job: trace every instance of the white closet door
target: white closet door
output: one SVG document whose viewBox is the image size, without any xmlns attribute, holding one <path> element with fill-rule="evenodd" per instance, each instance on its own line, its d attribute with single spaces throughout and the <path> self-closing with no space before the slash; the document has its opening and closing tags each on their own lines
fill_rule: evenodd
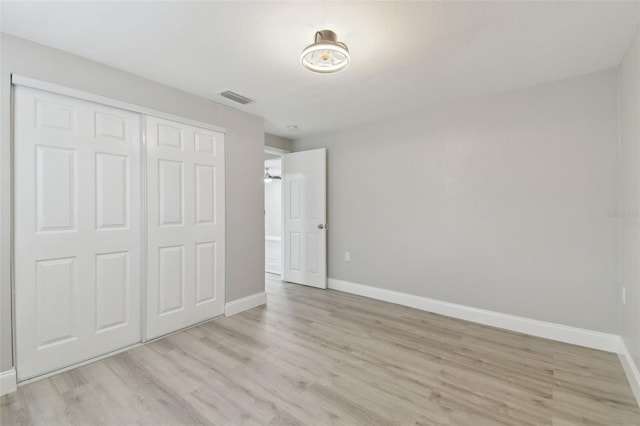
<svg viewBox="0 0 640 426">
<path fill-rule="evenodd" d="M 224 134 L 153 117 L 147 116 L 146 122 L 147 152 L 148 219 L 147 326 L 146 339 L 151 339 L 223 314 L 224 310 L 225 248 Z"/>
<path fill-rule="evenodd" d="M 22 380 L 110 352 L 140 341 L 140 142 L 140 118 L 138 114 L 25 87 L 16 87 L 14 117 L 15 171 L 15 279 L 17 362 L 18 379 Z"/>
</svg>

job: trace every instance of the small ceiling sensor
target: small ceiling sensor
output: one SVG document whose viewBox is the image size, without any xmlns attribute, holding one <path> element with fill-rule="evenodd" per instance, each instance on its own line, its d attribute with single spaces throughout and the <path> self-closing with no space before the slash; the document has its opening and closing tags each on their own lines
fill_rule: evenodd
<svg viewBox="0 0 640 426">
<path fill-rule="evenodd" d="M 285 127 L 289 130 L 293 130 L 292 131 L 298 130 L 298 126 L 294 124 L 290 124 Z"/>
</svg>

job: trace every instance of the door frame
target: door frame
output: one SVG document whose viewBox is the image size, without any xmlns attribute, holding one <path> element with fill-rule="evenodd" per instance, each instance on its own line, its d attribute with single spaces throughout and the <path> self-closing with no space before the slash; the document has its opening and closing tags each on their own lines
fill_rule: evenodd
<svg viewBox="0 0 640 426">
<path fill-rule="evenodd" d="M 280 258 L 280 279 L 284 281 L 284 257 L 285 249 L 284 226 L 284 209 L 285 205 L 284 200 L 284 196 L 281 196 L 281 215 L 280 213 L 281 229 L 280 235 L 281 241 L 281 245 L 280 249 L 281 253 Z M 283 149 L 267 146 L 265 144 L 264 151 L 265 153 L 279 156 L 281 160 L 281 176 L 283 177 L 285 172 L 284 165 L 284 155 L 292 152 L 291 151 Z M 284 186 L 284 179 L 280 179 L 280 183 L 281 195 L 283 194 Z M 266 262 L 265 264 L 265 274 L 266 272 Z"/>
<path fill-rule="evenodd" d="M 14 375 L 18 367 L 17 351 L 16 318 L 16 307 L 15 300 L 16 290 L 15 273 L 14 209 L 15 177 L 15 165 L 13 159 L 15 142 L 13 133 L 15 112 L 13 107 L 15 86 L 23 86 L 125 110 L 141 115 L 141 138 L 140 142 L 141 170 L 141 213 L 143 219 L 147 211 L 146 196 L 146 133 L 143 127 L 146 123 L 146 115 L 174 121 L 188 125 L 226 134 L 226 129 L 222 127 L 126 102 L 80 90 L 11 73 L 11 86 L 10 91 L 11 103 L 9 124 L 11 136 L 9 144 L 11 157 L 9 171 L 11 181 L 9 193 L 0 195 L 8 200 L 0 199 L 0 204 L 4 205 L 6 200 L 9 229 L 0 229 L 0 233 L 6 232 L 10 240 L 9 247 L 11 323 L 12 364 Z M 146 226 L 141 226 L 141 232 L 142 243 L 140 255 L 142 272 L 140 289 L 141 293 L 141 309 L 142 315 L 140 323 L 141 341 L 127 347 L 87 360 L 18 382 L 16 377 L 16 386 L 39 380 L 95 361 L 141 345 L 145 343 L 146 311 L 146 302 L 145 297 L 147 285 L 146 269 L 144 263 L 147 258 L 146 235 Z M 226 170 L 226 150 L 222 160 Z M 225 268 L 225 290 L 226 288 L 226 266 Z M 225 202 L 224 216 L 227 215 Z M 223 302 L 226 302 L 226 290 Z M 225 199 L 226 197 L 226 183 L 225 185 Z M 226 239 L 226 225 L 225 227 L 225 241 Z M 227 258 L 225 252 L 225 264 Z"/>
</svg>

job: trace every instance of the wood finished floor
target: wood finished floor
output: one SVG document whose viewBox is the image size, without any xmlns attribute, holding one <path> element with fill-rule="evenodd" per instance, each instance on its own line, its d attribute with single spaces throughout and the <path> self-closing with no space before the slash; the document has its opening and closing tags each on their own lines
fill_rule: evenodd
<svg viewBox="0 0 640 426">
<path fill-rule="evenodd" d="M 289 284 L 267 278 L 268 306 L 204 324 L 118 355 L 19 388 L 18 392 L 1 397 L 0 418 L 2 426 L 26 424 L 45 425 L 71 424 L 82 425 L 160 424 L 271 425 L 497 425 L 640 425 L 640 412 L 616 355 L 509 332 L 339 292 Z"/>
</svg>

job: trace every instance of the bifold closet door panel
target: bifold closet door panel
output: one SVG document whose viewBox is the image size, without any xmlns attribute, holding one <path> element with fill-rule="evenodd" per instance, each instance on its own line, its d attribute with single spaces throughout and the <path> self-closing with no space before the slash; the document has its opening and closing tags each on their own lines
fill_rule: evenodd
<svg viewBox="0 0 640 426">
<path fill-rule="evenodd" d="M 17 363 L 18 380 L 23 380 L 128 346 L 141 340 L 140 278 L 141 266 L 140 115 L 131 112 L 16 85 L 14 111 L 15 186 L 14 190 L 15 224 L 15 280 Z"/>
<path fill-rule="evenodd" d="M 224 134 L 157 118 L 148 115 L 146 119 L 147 179 L 147 256 L 148 260 L 147 279 L 147 326 L 146 339 L 157 337 L 223 314 L 224 310 L 225 250 Z"/>
</svg>

